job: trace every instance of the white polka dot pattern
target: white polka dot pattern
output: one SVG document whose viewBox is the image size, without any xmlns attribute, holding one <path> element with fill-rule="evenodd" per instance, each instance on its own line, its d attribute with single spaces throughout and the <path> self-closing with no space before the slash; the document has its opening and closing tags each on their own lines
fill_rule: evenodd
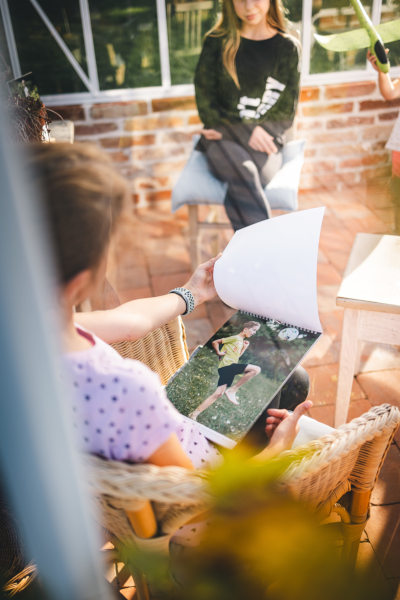
<svg viewBox="0 0 400 600">
<path fill-rule="evenodd" d="M 85 451 L 115 460 L 137 462 L 144 462 L 169 438 L 172 433 L 176 433 L 185 451 L 196 467 L 210 466 L 220 459 L 220 454 L 206 439 L 199 430 L 196 423 L 182 416 L 173 406 L 167 398 L 158 376 L 142 363 L 129 359 L 124 359 L 112 348 L 92 334 L 93 346 L 87 350 L 65 354 L 66 370 L 74 388 L 71 397 L 71 403 L 74 425 L 77 431 L 78 441 Z"/>
</svg>

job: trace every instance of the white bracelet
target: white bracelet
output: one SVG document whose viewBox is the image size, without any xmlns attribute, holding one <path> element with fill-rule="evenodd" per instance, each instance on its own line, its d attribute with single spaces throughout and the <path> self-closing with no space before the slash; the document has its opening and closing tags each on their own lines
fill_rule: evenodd
<svg viewBox="0 0 400 600">
<path fill-rule="evenodd" d="M 169 291 L 168 293 L 174 293 L 178 295 L 183 298 L 186 304 L 186 310 L 183 314 L 183 316 L 189 314 L 194 310 L 195 306 L 195 302 L 194 297 L 192 293 L 189 289 L 181 287 L 177 287 Z"/>
</svg>

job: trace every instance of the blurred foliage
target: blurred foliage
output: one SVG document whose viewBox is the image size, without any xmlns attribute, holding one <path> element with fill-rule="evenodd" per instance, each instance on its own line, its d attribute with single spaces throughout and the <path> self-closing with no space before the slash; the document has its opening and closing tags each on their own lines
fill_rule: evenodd
<svg viewBox="0 0 400 600">
<path fill-rule="evenodd" d="M 22 78 L 17 80 L 9 81 L 7 86 L 8 92 L 6 99 L 9 116 L 10 121 L 13 125 L 11 132 L 15 141 L 27 143 L 43 141 L 47 132 L 47 125 L 50 121 L 45 107 L 40 98 L 37 87 L 28 80 Z"/>
<path fill-rule="evenodd" d="M 296 339 L 289 341 L 279 339 L 279 333 L 286 328 L 285 324 L 272 320 L 255 319 L 262 324 L 256 334 L 249 339 L 250 345 L 240 358 L 239 363 L 259 365 L 261 369 L 261 373 L 242 386 L 237 393 L 239 405 L 234 405 L 223 395 L 198 417 L 198 422 L 235 440 L 239 440 L 250 427 L 275 395 L 288 376 L 316 339 L 317 335 L 310 332 L 301 332 Z M 248 314 L 238 312 L 213 335 L 204 347 L 200 347 L 190 361 L 171 381 L 167 387 L 167 395 L 181 413 L 188 415 L 199 406 L 201 402 L 212 394 L 217 389 L 219 359 L 212 346 L 214 340 L 239 334 L 245 322 L 255 318 Z M 240 375 L 233 380 L 236 384 Z"/>
<path fill-rule="evenodd" d="M 171 569 L 180 583 L 173 582 L 162 556 L 149 554 L 127 547 L 123 551 L 123 558 L 133 569 L 138 566 L 149 574 L 150 581 L 156 581 L 157 598 L 180 600 L 318 600 L 389 600 L 389 596 L 377 584 L 369 568 L 353 570 L 341 557 L 333 527 L 320 526 L 312 510 L 284 494 L 277 484 L 281 475 L 288 467 L 293 458 L 292 454 L 262 463 L 247 460 L 243 454 L 233 451 L 226 454 L 224 465 L 209 474 L 209 486 L 214 499 L 201 540 L 197 546 L 173 549 Z"/>
</svg>

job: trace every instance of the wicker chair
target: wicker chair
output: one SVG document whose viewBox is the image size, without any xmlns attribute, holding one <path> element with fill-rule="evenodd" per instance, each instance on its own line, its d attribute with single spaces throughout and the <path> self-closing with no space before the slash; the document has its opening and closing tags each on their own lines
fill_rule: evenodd
<svg viewBox="0 0 400 600">
<path fill-rule="evenodd" d="M 400 421 L 400 409 L 383 403 L 360 417 L 342 426 L 333 433 L 308 444 L 309 453 L 299 455 L 298 450 L 288 452 L 293 459 L 279 484 L 297 498 L 310 504 L 322 521 L 336 511 L 341 520 L 338 529 L 343 542 L 343 555 L 355 562 L 361 535 L 369 515 L 370 496 L 387 452 Z M 205 483 L 205 473 L 188 471 L 179 467 L 159 467 L 144 464 L 134 465 L 104 460 L 94 456 L 84 456 L 84 463 L 87 470 L 87 479 L 101 524 L 115 541 L 135 543 L 137 547 L 167 552 L 171 535 L 183 524 L 209 507 L 213 503 Z M 157 362 L 164 366 L 164 352 L 170 344 L 175 350 L 175 364 L 170 366 L 172 372 L 184 364 L 187 355 L 180 319 L 149 335 L 138 343 L 119 346 L 128 355 L 141 360 L 158 370 Z M 134 574 L 139 599 L 148 598 L 145 575 L 137 570 Z M 169 377 L 163 370 L 162 379 L 164 383 Z M 168 343 L 164 347 L 164 335 Z M 345 496 L 346 503 L 341 503 Z"/>
</svg>

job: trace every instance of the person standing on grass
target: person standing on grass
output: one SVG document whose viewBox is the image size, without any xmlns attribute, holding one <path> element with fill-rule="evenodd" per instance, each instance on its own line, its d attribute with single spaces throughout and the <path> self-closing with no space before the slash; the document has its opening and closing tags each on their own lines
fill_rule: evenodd
<svg viewBox="0 0 400 600">
<path fill-rule="evenodd" d="M 238 334 L 225 338 L 217 339 L 212 342 L 212 346 L 216 353 L 220 359 L 218 370 L 219 378 L 216 391 L 200 404 L 196 410 L 191 413 L 190 418 L 196 420 L 201 413 L 208 408 L 219 398 L 225 394 L 229 401 L 236 405 L 239 404 L 236 395 L 239 388 L 261 372 L 260 366 L 243 363 L 239 363 L 239 359 L 248 348 L 250 344 L 248 338 L 254 335 L 260 327 L 259 323 L 255 321 L 244 322 L 242 331 Z M 236 375 L 243 375 L 234 386 L 232 384 Z M 223 344 L 220 350 L 220 344 Z"/>
</svg>

